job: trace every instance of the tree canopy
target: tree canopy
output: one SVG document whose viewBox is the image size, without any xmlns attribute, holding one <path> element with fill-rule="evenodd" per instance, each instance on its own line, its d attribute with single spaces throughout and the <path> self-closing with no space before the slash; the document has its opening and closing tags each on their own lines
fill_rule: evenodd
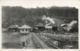
<svg viewBox="0 0 80 51">
<path fill-rule="evenodd" d="M 73 7 L 54 7 L 54 6 L 47 8 L 44 7 L 40 8 L 39 7 L 35 8 L 24 8 L 20 6 L 11 7 L 9 6 L 3 6 L 2 9 L 2 27 L 7 27 L 13 24 L 15 24 L 20 25 L 20 26 L 24 24 L 29 24 L 27 25 L 33 26 L 39 23 L 43 23 L 44 21 L 41 20 L 42 16 L 45 15 L 49 16 L 50 17 L 54 17 L 62 20 L 66 22 L 69 22 L 73 20 L 74 19 L 78 20 L 78 9 L 77 9 Z"/>
</svg>

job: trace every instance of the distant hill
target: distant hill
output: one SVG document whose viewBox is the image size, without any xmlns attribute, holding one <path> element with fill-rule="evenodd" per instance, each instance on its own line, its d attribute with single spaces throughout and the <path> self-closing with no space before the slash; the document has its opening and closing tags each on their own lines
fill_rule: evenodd
<svg viewBox="0 0 80 51">
<path fill-rule="evenodd" d="M 39 8 L 25 8 L 18 6 L 14 7 L 4 6 L 2 8 L 2 27 L 4 27 L 4 28 L 14 24 L 18 24 L 20 26 L 24 24 L 27 24 L 31 26 L 37 25 L 39 23 L 43 23 L 45 22 L 41 20 L 42 16 L 45 15 L 50 16 L 48 17 L 53 17 L 57 19 L 59 19 L 63 21 L 68 22 L 72 21 L 74 19 L 78 20 L 78 9 L 77 9 L 73 7 L 57 7 L 43 8 L 45 7 L 41 8 L 37 7 Z"/>
</svg>

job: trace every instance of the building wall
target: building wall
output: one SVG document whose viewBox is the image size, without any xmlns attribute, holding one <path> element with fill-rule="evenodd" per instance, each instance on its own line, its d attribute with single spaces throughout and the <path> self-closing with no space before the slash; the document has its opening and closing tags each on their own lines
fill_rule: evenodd
<svg viewBox="0 0 80 51">
<path fill-rule="evenodd" d="M 29 33 L 29 29 L 20 29 L 20 33 Z"/>
</svg>

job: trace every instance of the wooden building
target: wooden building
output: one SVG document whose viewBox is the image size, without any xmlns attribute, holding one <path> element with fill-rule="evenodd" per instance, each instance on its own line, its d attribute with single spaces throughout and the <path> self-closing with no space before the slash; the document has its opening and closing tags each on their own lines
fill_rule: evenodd
<svg viewBox="0 0 80 51">
<path fill-rule="evenodd" d="M 41 23 L 40 23 L 34 27 L 37 27 L 35 28 L 41 31 L 45 30 L 45 26 Z"/>
<path fill-rule="evenodd" d="M 19 26 L 17 25 L 12 25 L 8 27 L 8 31 L 11 32 L 19 32 Z"/>
<path fill-rule="evenodd" d="M 29 33 L 30 32 L 32 28 L 31 27 L 27 25 L 22 25 L 24 26 L 19 27 L 20 31 L 20 33 Z"/>
<path fill-rule="evenodd" d="M 47 32 L 52 32 L 52 26 L 45 26 L 46 33 Z"/>
<path fill-rule="evenodd" d="M 58 29 L 58 28 L 57 24 L 50 24 L 46 26 L 51 27 L 52 31 L 57 31 Z"/>
</svg>

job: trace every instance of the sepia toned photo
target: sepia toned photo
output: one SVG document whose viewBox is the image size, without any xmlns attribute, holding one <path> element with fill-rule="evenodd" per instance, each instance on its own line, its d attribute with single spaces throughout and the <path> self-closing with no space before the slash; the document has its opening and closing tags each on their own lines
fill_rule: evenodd
<svg viewBox="0 0 80 51">
<path fill-rule="evenodd" d="M 66 5 L 63 4 L 63 5 L 56 4 L 51 1 L 49 2 L 50 1 L 33 1 L 29 0 L 31 1 L 24 1 L 22 4 L 22 2 L 17 4 L 13 4 L 14 2 L 10 4 L 8 4 L 8 2 L 10 3 L 10 1 L 6 2 L 3 2 L 6 4 L 2 5 L 2 49 L 76 49 L 80 48 L 77 46 L 79 46 L 78 42 L 79 44 L 78 38 L 79 40 L 78 31 L 79 33 L 78 28 L 79 28 L 78 25 L 79 24 L 78 21 L 78 8 L 74 6 Z M 48 5 L 47 3 L 48 2 Z M 11 5 L 12 4 L 14 5 Z"/>
</svg>

